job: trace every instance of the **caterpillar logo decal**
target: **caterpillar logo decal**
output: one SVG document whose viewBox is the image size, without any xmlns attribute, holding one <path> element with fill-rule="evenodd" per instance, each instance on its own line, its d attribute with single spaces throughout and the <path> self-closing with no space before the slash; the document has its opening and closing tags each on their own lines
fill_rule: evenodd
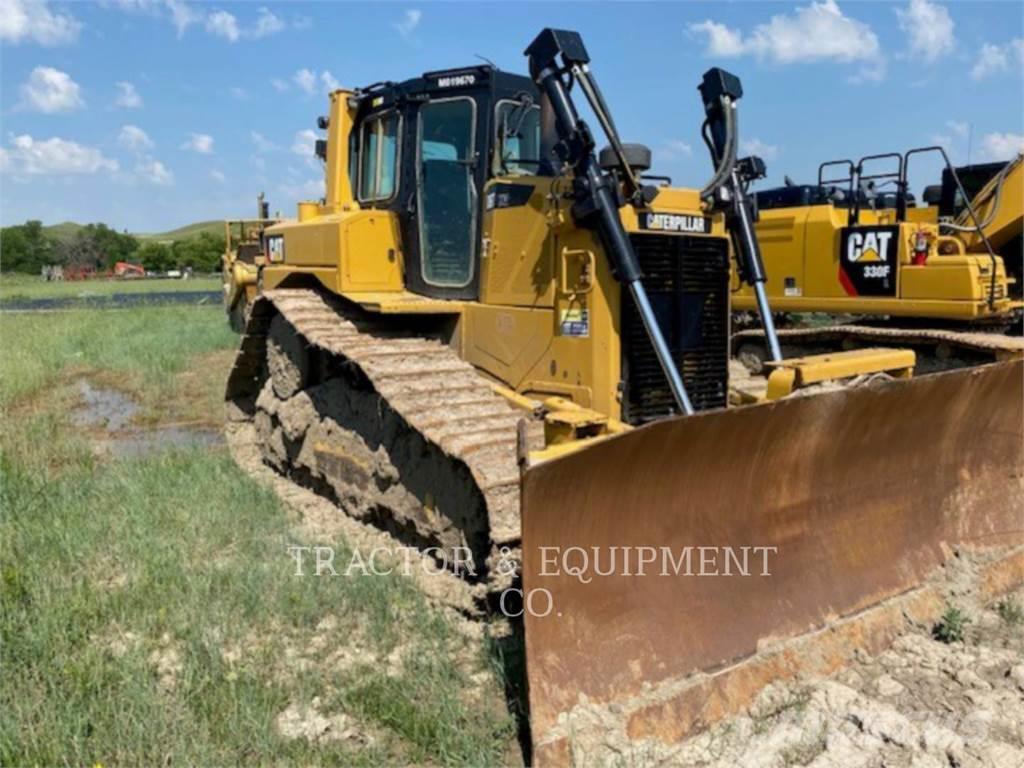
<svg viewBox="0 0 1024 768">
<path fill-rule="evenodd" d="M 711 218 L 697 215 L 662 213 L 640 213 L 638 217 L 639 228 L 645 230 L 686 234 L 708 234 L 711 230 Z"/>
<path fill-rule="evenodd" d="M 894 296 L 896 292 L 896 278 L 899 228 L 895 226 L 865 226 L 844 228 L 841 235 L 841 248 L 839 264 L 839 280 L 848 296 Z"/>
</svg>

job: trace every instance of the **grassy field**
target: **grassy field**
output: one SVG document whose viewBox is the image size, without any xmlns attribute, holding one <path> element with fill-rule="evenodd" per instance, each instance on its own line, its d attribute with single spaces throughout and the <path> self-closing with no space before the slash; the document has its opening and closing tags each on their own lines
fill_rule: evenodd
<svg viewBox="0 0 1024 768">
<path fill-rule="evenodd" d="M 45 282 L 40 276 L 11 273 L 3 273 L 0 277 L 0 302 L 6 300 L 69 297 L 91 298 L 108 296 L 118 293 L 140 293 L 194 291 L 221 291 L 221 281 L 220 276 L 200 276 L 189 279 L 100 279 L 76 281 Z"/>
<path fill-rule="evenodd" d="M 238 471 L 224 447 L 158 451 L 130 459 L 111 459 L 96 450 L 99 428 L 75 426 L 81 380 L 119 392 L 140 404 L 133 424 L 140 429 L 168 422 L 219 423 L 222 385 L 237 339 L 228 332 L 220 309 L 149 307 L 118 311 L 82 310 L 41 314 L 0 315 L 0 413 L 5 427 L 0 436 L 0 639 L 4 682 L 0 696 L 0 765 L 313 764 L 364 765 L 484 765 L 502 763 L 514 752 L 514 726 L 498 693 L 496 706 L 468 695 L 467 676 L 481 670 L 493 677 L 496 664 L 482 642 L 469 642 L 402 577 L 296 578 L 289 544 L 331 544 L 344 554 L 344 541 L 304 541 L 296 520 L 273 494 Z"/>
</svg>

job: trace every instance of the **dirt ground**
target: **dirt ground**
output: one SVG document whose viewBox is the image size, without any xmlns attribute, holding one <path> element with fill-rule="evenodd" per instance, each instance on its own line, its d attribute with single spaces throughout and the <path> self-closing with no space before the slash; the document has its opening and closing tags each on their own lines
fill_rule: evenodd
<svg viewBox="0 0 1024 768">
<path fill-rule="evenodd" d="M 966 617 L 963 641 L 947 643 L 934 638 L 934 627 L 922 627 L 899 638 L 889 649 L 874 657 L 863 656 L 831 678 L 802 680 L 766 687 L 745 714 L 729 719 L 679 745 L 667 746 L 653 742 L 575 744 L 573 755 L 575 766 L 684 766 L 688 768 L 788 768 L 795 765 L 816 768 L 1019 768 L 1024 765 L 1024 620 L 1021 615 L 1024 589 L 989 606 L 972 605 L 970 595 L 960 595 L 957 604 Z"/>
</svg>

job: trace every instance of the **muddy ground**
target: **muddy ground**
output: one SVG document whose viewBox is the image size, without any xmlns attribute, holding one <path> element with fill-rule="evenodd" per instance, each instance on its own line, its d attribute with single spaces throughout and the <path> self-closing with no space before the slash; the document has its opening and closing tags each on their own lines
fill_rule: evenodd
<svg viewBox="0 0 1024 768">
<path fill-rule="evenodd" d="M 973 604 L 970 594 L 958 595 L 957 604 L 965 616 L 962 641 L 943 642 L 935 637 L 949 624 L 921 627 L 897 639 L 889 649 L 876 656 L 859 655 L 855 662 L 832 677 L 773 684 L 764 689 L 746 713 L 726 720 L 680 745 L 668 746 L 654 742 L 627 742 L 605 735 L 602 743 L 575 743 L 573 750 L 574 766 L 684 766 L 688 768 L 788 768 L 795 765 L 816 768 L 1021 768 L 1024 758 L 1024 588 L 988 606 Z"/>
</svg>

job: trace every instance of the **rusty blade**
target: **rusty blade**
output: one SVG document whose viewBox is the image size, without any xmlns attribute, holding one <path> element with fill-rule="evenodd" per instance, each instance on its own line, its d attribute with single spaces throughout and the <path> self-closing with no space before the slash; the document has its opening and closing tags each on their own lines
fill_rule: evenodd
<svg viewBox="0 0 1024 768">
<path fill-rule="evenodd" d="M 543 589 L 525 618 L 531 721 L 535 745 L 547 740 L 561 713 L 571 710 L 584 693 L 591 704 L 635 702 L 655 689 L 699 671 L 715 670 L 755 654 L 759 642 L 797 637 L 916 587 L 949 556 L 949 547 L 1004 547 L 1024 543 L 1021 501 L 1024 488 L 1024 363 L 1013 362 L 666 421 L 596 444 L 591 448 L 530 469 L 523 480 L 523 585 L 528 598 Z M 687 547 L 768 548 L 750 552 L 746 577 L 733 559 L 729 576 L 723 574 L 725 549 L 705 550 L 702 569 L 699 551 L 691 550 L 690 575 L 663 560 L 666 549 L 678 560 Z M 656 547 L 660 556 L 638 576 L 639 547 Z M 585 552 L 588 571 L 578 578 L 565 569 L 583 565 Z"/>
</svg>

